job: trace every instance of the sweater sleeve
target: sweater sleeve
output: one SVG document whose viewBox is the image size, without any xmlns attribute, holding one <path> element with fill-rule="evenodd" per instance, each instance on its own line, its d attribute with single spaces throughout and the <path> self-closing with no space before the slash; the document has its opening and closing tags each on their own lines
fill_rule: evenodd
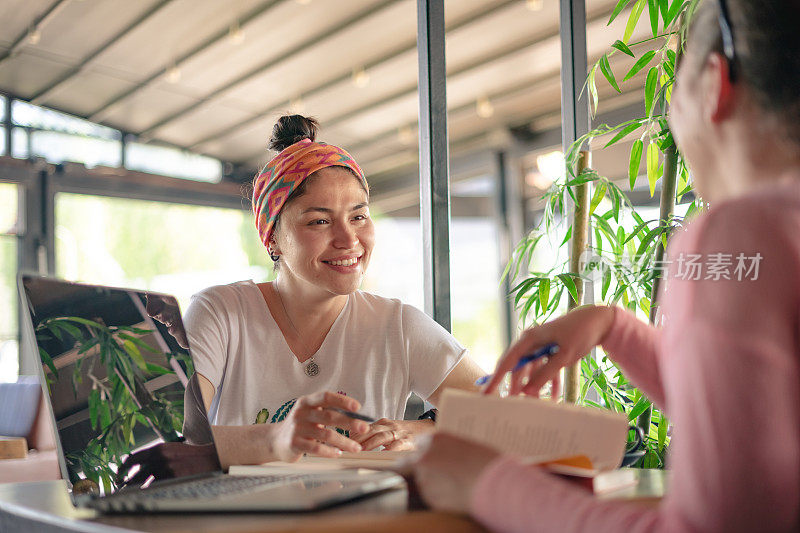
<svg viewBox="0 0 800 533">
<path fill-rule="evenodd" d="M 634 314 L 618 307 L 614 307 L 614 319 L 609 331 L 601 342 L 603 349 L 609 354 L 610 358 L 620 366 L 625 374 L 648 398 L 659 406 L 664 408 L 664 393 L 656 354 L 660 336 L 660 331 L 652 326 L 639 320 Z"/>
</svg>

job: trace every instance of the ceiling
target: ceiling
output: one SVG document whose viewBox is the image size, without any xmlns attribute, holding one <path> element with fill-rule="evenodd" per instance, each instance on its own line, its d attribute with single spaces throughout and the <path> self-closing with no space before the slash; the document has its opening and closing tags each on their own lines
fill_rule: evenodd
<svg viewBox="0 0 800 533">
<path fill-rule="evenodd" d="M 376 182 L 414 168 L 417 161 L 417 90 L 416 1 L 410 0 L 5 0 L 0 5 L 0 82 L 2 92 L 122 130 L 146 142 L 171 144 L 254 169 L 271 157 L 264 147 L 277 116 L 290 111 L 316 116 L 322 124 L 321 140 L 346 147 Z M 535 132 L 557 128 L 560 121 L 560 49 L 557 0 L 445 0 L 448 124 L 452 154 L 507 143 L 509 127 L 524 126 Z M 623 33 L 625 15 L 607 27 L 607 18 L 618 0 L 587 0 L 587 45 L 590 61 L 600 56 Z M 602 112 L 633 103 L 631 95 L 618 95 L 604 82 L 599 82 Z M 618 53 L 612 63 L 634 61 Z M 477 110 L 479 99 L 484 101 L 482 117 Z M 642 24 L 634 36 L 647 31 Z"/>
</svg>

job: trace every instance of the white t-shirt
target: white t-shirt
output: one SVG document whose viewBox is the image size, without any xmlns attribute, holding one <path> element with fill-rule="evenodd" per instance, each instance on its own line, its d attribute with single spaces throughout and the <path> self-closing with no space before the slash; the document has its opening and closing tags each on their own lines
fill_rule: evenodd
<svg viewBox="0 0 800 533">
<path fill-rule="evenodd" d="M 298 397 L 325 390 L 342 393 L 359 401 L 365 414 L 378 418 L 402 419 L 407 401 L 412 391 L 427 400 L 467 352 L 447 331 L 420 310 L 394 299 L 388 299 L 360 291 L 353 292 L 313 358 L 319 367 L 319 375 L 310 378 L 305 372 L 306 362 L 300 363 L 291 351 L 271 314 L 257 285 L 250 280 L 208 288 L 194 296 L 184 316 L 184 322 L 196 371 L 204 376 L 215 386 L 217 393 L 209 415 L 214 425 L 242 425 L 254 423 L 259 412 L 266 408 L 266 421 L 277 422 L 284 418 Z"/>
</svg>

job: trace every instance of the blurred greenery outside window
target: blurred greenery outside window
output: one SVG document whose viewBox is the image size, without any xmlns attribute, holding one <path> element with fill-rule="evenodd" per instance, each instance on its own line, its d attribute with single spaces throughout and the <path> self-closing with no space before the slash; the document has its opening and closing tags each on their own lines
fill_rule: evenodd
<svg viewBox="0 0 800 533">
<path fill-rule="evenodd" d="M 0 183 L 0 382 L 15 381 L 18 373 L 18 300 L 16 284 L 17 266 L 17 255 L 18 187 L 14 184 Z"/>
<path fill-rule="evenodd" d="M 265 249 L 259 240 L 249 212 L 231 209 L 175 204 L 160 202 L 60 193 L 56 197 L 55 215 L 56 231 L 56 275 L 63 278 L 100 284 L 158 291 L 175 295 L 184 311 L 188 305 L 192 294 L 210 286 L 248 279 L 260 282 L 273 278 L 271 265 Z"/>
</svg>

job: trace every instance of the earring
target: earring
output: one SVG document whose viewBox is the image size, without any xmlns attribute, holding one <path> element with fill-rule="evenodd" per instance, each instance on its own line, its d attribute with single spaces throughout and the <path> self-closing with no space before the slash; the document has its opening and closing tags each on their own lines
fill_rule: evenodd
<svg viewBox="0 0 800 533">
<path fill-rule="evenodd" d="M 269 247 L 268 245 L 268 254 L 273 262 L 277 262 L 279 259 L 280 255 L 275 253 L 270 245 Z"/>
</svg>

